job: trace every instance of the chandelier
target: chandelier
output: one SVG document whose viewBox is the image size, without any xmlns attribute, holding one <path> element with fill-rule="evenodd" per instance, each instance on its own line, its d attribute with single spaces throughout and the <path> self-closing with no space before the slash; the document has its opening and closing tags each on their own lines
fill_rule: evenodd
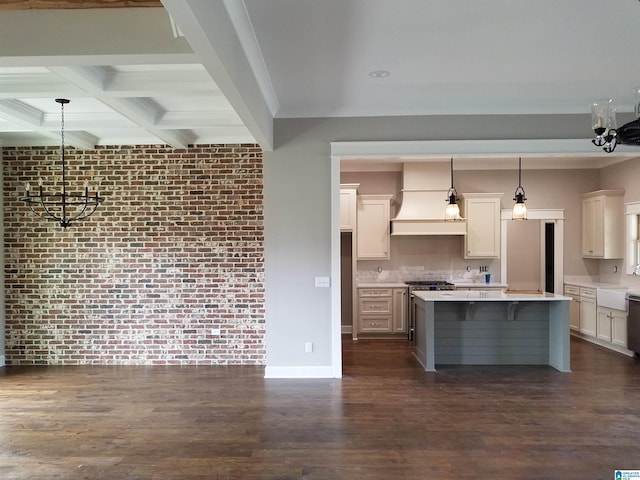
<svg viewBox="0 0 640 480">
<path fill-rule="evenodd" d="M 64 131 L 64 106 L 70 102 L 68 99 L 59 98 L 54 100 L 61 105 L 61 167 L 62 191 L 57 193 L 48 193 L 44 191 L 42 178 L 39 178 L 37 193 L 32 193 L 30 183 L 25 183 L 25 194 L 20 200 L 24 202 L 34 214 L 40 217 L 57 222 L 64 228 L 68 227 L 74 222 L 88 217 L 94 213 L 99 205 L 105 200 L 99 196 L 97 191 L 89 192 L 88 180 L 84 182 L 83 193 L 71 193 L 67 191 Z"/>
<path fill-rule="evenodd" d="M 616 112 L 612 99 L 602 100 L 597 100 L 592 103 L 592 127 L 595 133 L 595 138 L 591 141 L 595 146 L 603 147 L 604 152 L 612 153 L 618 144 L 640 146 L 640 86 L 635 88 L 635 96 L 634 111 L 636 118 L 617 129 Z"/>
</svg>

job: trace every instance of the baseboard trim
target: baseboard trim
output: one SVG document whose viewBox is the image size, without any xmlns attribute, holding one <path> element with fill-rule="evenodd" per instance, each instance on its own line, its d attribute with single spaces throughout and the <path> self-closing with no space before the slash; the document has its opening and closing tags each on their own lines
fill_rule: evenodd
<svg viewBox="0 0 640 480">
<path fill-rule="evenodd" d="M 303 366 L 283 367 L 267 366 L 265 369 L 265 373 L 264 378 L 336 378 L 333 367 L 329 366 L 319 366 L 315 367 L 311 366 Z"/>
<path fill-rule="evenodd" d="M 5 365 L 5 355 L 0 355 L 0 367 L 4 367 Z"/>
<path fill-rule="evenodd" d="M 571 335 L 594 344 L 621 354 L 632 357 L 634 356 L 634 352 L 625 348 L 621 346 L 604 341 L 594 337 L 588 336 L 576 331 L 571 330 Z"/>
<path fill-rule="evenodd" d="M 341 333 L 344 334 L 352 334 L 353 330 L 353 327 L 350 325 L 342 325 L 341 328 Z"/>
</svg>

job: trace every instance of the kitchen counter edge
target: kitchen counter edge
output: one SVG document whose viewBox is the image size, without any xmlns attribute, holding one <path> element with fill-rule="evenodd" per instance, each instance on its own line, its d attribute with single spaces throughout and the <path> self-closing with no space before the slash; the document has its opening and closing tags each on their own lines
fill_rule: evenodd
<svg viewBox="0 0 640 480">
<path fill-rule="evenodd" d="M 483 291 L 474 290 L 472 291 L 417 291 L 413 293 L 414 296 L 425 301 L 472 302 L 482 301 L 487 302 L 517 302 L 540 301 L 559 301 L 572 300 L 572 298 L 567 296 L 549 293 L 537 293 L 533 294 L 517 293 L 506 293 L 502 291 L 488 290 Z"/>
</svg>

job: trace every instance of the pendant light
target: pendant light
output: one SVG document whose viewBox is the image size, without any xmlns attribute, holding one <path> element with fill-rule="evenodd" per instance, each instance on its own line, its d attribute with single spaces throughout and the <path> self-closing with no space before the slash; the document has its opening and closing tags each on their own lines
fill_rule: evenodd
<svg viewBox="0 0 640 480">
<path fill-rule="evenodd" d="M 512 219 L 527 220 L 527 212 L 525 192 L 521 184 L 521 158 L 519 158 L 518 171 L 518 186 L 515 191 L 513 200 L 515 201 L 513 208 Z"/>
<path fill-rule="evenodd" d="M 54 100 L 61 106 L 61 191 L 50 193 L 45 192 L 42 177 L 38 181 L 37 193 L 33 193 L 29 183 L 25 183 L 25 194 L 20 200 L 24 202 L 34 214 L 40 217 L 58 222 L 62 228 L 67 228 L 74 222 L 91 216 L 104 200 L 97 192 L 90 192 L 88 182 L 85 181 L 81 193 L 72 193 L 68 191 L 65 149 L 64 122 L 64 106 L 71 102 L 67 99 L 58 98 Z"/>
<path fill-rule="evenodd" d="M 453 158 L 451 158 L 450 166 L 451 178 L 451 186 L 447 193 L 447 201 L 448 203 L 445 210 L 445 221 L 456 221 L 461 220 L 459 207 L 457 203 L 458 199 L 457 192 L 454 186 L 453 181 Z"/>
</svg>

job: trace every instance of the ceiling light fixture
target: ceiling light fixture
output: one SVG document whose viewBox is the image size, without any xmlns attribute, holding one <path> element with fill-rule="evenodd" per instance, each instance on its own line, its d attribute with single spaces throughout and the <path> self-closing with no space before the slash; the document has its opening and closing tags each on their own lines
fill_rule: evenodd
<svg viewBox="0 0 640 480">
<path fill-rule="evenodd" d="M 32 194 L 29 182 L 25 184 L 25 195 L 21 198 L 34 214 L 40 217 L 58 222 L 64 228 L 70 226 L 72 222 L 86 218 L 93 214 L 104 199 L 98 196 L 98 191 L 89 193 L 88 181 L 84 182 L 84 193 L 67 193 L 64 133 L 64 105 L 71 102 L 67 99 L 59 99 L 54 100 L 61 105 L 61 157 L 62 189 L 61 193 L 48 194 L 44 192 L 42 177 L 38 181 L 38 194 Z"/>
<path fill-rule="evenodd" d="M 447 193 L 447 199 L 448 203 L 445 210 L 445 221 L 455 221 L 462 220 L 458 204 L 457 205 L 458 197 L 457 192 L 454 186 L 453 177 L 453 157 L 451 157 L 450 165 L 451 179 L 451 186 Z"/>
<path fill-rule="evenodd" d="M 618 144 L 631 145 L 640 146 L 640 86 L 634 88 L 635 99 L 634 106 L 634 111 L 636 119 L 628 123 L 617 129 L 616 114 L 616 110 L 611 99 L 597 100 L 592 103 L 592 127 L 596 135 L 592 142 L 596 146 L 603 147 L 604 152 L 612 153 Z"/>
<path fill-rule="evenodd" d="M 521 220 L 527 220 L 527 212 L 525 192 L 521 184 L 521 156 L 518 163 L 518 186 L 515 191 L 513 201 L 514 199 L 515 203 L 513 207 L 512 218 L 514 220 L 518 219 Z"/>
</svg>

